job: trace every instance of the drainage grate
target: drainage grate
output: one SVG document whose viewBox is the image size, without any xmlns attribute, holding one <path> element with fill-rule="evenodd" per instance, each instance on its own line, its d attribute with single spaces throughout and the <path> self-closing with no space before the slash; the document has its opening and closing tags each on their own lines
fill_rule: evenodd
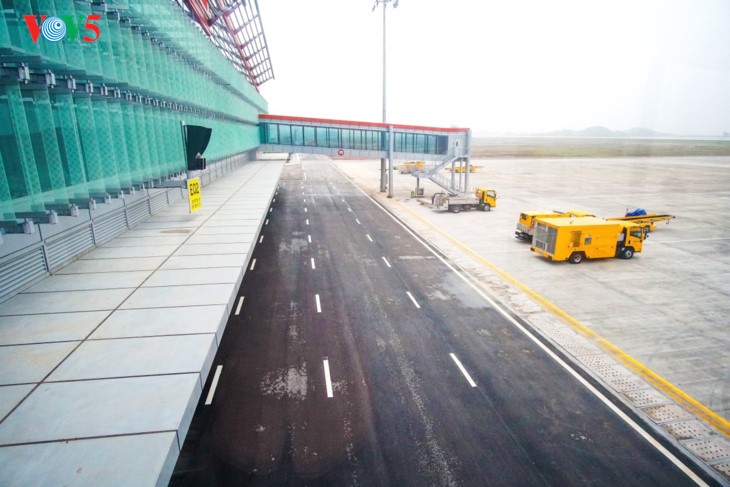
<svg viewBox="0 0 730 487">
<path fill-rule="evenodd" d="M 516 295 L 511 295 L 509 298 L 509 305 L 513 307 L 518 312 L 523 314 L 527 314 L 540 313 L 544 309 L 537 305 L 532 301 L 522 295 L 518 294 Z"/>
<path fill-rule="evenodd" d="M 589 355 L 595 354 L 599 351 L 596 347 L 589 345 L 565 345 L 561 344 L 565 350 L 574 356 Z"/>
<path fill-rule="evenodd" d="M 587 355 L 579 357 L 580 361 L 589 367 L 595 369 L 602 367 L 615 366 L 616 362 L 614 360 L 603 354 L 595 354 L 593 355 Z"/>
<path fill-rule="evenodd" d="M 670 402 L 666 397 L 657 391 L 649 388 L 648 390 L 628 391 L 622 393 L 625 397 L 637 407 L 642 408 L 649 406 L 654 406 L 664 404 Z"/>
<path fill-rule="evenodd" d="M 607 382 L 618 391 L 626 391 L 646 388 L 647 385 L 645 381 L 638 377 L 628 373 L 621 367 L 617 366 L 615 367 L 607 367 L 597 370 L 597 373 Z"/>
<path fill-rule="evenodd" d="M 687 421 L 683 421 L 662 425 L 664 429 L 678 440 L 688 440 L 700 437 L 708 436 L 712 433 L 710 429 L 697 420 L 689 420 Z"/>
<path fill-rule="evenodd" d="M 727 457 L 730 457 L 730 443 L 726 440 L 718 437 L 716 438 L 712 438 L 684 443 L 690 450 L 706 461 L 711 461 Z"/>
<path fill-rule="evenodd" d="M 667 404 L 669 405 L 664 405 L 644 408 L 644 412 L 648 414 L 651 418 L 658 422 L 674 421 L 691 417 L 691 416 L 687 411 L 675 404 Z"/>
<path fill-rule="evenodd" d="M 543 331 L 547 331 L 547 329 L 557 329 L 558 327 L 555 322 L 551 315 L 547 313 L 541 313 L 539 314 L 535 314 L 529 317 L 529 321 L 535 326 Z"/>
<path fill-rule="evenodd" d="M 718 471 L 724 475 L 726 477 L 730 478 L 730 463 L 721 463 L 723 464 L 714 465 L 713 467 Z"/>
</svg>

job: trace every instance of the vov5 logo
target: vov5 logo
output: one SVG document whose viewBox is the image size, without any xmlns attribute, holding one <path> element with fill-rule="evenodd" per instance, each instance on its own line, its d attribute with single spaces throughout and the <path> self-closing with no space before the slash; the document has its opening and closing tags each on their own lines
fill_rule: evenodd
<svg viewBox="0 0 730 487">
<path fill-rule="evenodd" d="M 63 39 L 67 34 L 70 41 L 76 41 L 79 33 L 79 26 L 84 20 L 84 16 L 80 15 L 75 18 L 73 15 L 63 15 L 59 17 L 42 15 L 38 16 L 34 15 L 22 15 L 25 21 L 29 31 L 31 38 L 34 43 L 38 42 L 39 36 L 41 33 L 44 39 L 53 42 L 57 42 Z M 89 31 L 93 36 L 85 35 L 81 38 L 88 43 L 97 41 L 100 35 L 100 27 L 93 22 L 102 20 L 99 14 L 93 14 L 87 16 L 83 25 L 84 30 Z M 40 25 L 38 19 L 40 16 Z"/>
</svg>

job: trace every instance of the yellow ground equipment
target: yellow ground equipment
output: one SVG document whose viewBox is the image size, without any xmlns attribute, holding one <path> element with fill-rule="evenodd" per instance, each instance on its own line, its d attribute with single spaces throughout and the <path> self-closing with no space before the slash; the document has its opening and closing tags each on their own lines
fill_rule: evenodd
<svg viewBox="0 0 730 487">
<path fill-rule="evenodd" d="M 414 172 L 422 170 L 425 164 L 424 162 L 418 161 L 412 161 L 408 162 L 405 162 L 399 165 L 399 174 L 411 174 Z"/>
<path fill-rule="evenodd" d="M 483 211 L 490 211 L 497 203 L 497 195 L 495 190 L 483 188 L 476 188 L 474 196 L 450 195 L 444 192 L 436 193 L 432 196 L 431 204 L 438 208 L 445 207 L 450 211 L 454 213 L 458 213 L 462 210 L 475 209 L 479 209 Z"/>
<path fill-rule="evenodd" d="M 608 221 L 593 217 L 553 218 L 538 218 L 535 223 L 535 229 L 531 250 L 551 260 L 560 261 L 569 261 L 576 264 L 581 262 L 585 259 L 592 259 L 614 257 L 629 259 L 637 252 L 641 252 L 644 238 L 643 228 L 630 222 Z"/>
<path fill-rule="evenodd" d="M 466 167 L 464 166 L 455 166 L 454 171 L 456 173 L 465 173 L 466 171 Z M 470 169 L 469 172 L 472 173 L 476 172 L 483 166 L 477 165 L 470 165 Z M 451 172 L 451 168 L 447 166 L 445 169 L 446 171 Z"/>
<path fill-rule="evenodd" d="M 557 211 L 530 211 L 521 213 L 519 219 L 515 233 L 515 237 L 522 240 L 531 242 L 534 232 L 535 220 L 539 218 L 562 218 L 584 216 L 596 216 L 590 213 L 576 210 L 569 210 L 565 212 Z"/>
<path fill-rule="evenodd" d="M 619 217 L 605 218 L 609 221 L 627 221 L 641 226 L 645 234 L 652 232 L 656 229 L 655 223 L 664 221 L 668 224 L 670 220 L 675 218 L 675 216 L 667 214 L 657 214 L 642 212 L 645 213 L 640 215 L 641 211 L 636 210 L 632 212 L 627 212 L 625 216 Z M 638 212 L 639 214 L 633 214 Z"/>
</svg>

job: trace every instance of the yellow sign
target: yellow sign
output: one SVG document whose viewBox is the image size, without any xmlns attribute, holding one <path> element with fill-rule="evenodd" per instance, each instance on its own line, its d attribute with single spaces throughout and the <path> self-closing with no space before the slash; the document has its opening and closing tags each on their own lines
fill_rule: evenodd
<svg viewBox="0 0 730 487">
<path fill-rule="evenodd" d="M 189 204 L 190 214 L 195 212 L 202 208 L 201 187 L 199 178 L 196 178 L 187 180 L 187 184 L 189 196 Z"/>
</svg>

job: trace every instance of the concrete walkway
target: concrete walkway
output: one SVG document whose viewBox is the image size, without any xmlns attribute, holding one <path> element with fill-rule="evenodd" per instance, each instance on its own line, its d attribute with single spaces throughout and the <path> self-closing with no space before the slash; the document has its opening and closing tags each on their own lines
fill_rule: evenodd
<svg viewBox="0 0 730 487">
<path fill-rule="evenodd" d="M 283 159 L 251 162 L 202 190 L 203 209 L 191 215 L 184 199 L 0 305 L 0 486 L 59 485 L 91 486 L 106 485 L 167 485 L 199 399 L 256 240 L 267 214 L 283 165 Z"/>
</svg>

